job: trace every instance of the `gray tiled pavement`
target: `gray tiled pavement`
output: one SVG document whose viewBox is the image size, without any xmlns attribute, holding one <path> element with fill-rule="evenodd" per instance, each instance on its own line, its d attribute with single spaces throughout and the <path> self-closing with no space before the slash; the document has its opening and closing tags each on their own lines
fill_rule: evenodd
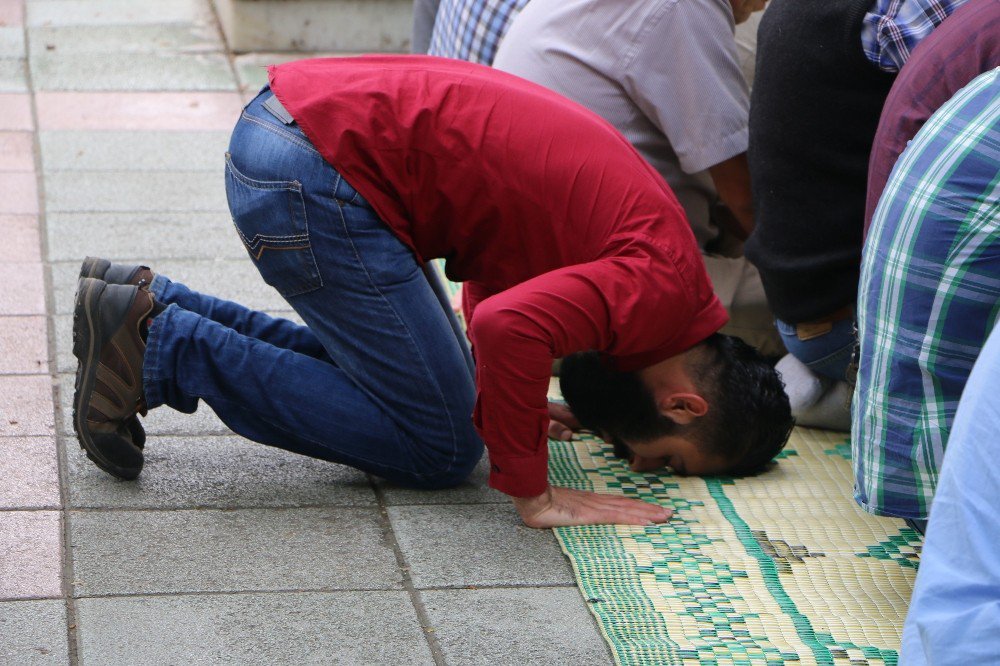
<svg viewBox="0 0 1000 666">
<path fill-rule="evenodd" d="M 265 82 L 264 64 L 291 59 L 293 54 L 227 53 L 209 0 L 0 0 L 0 221 L 6 235 L 0 251 L 0 456 L 0 664 L 604 664 L 612 660 L 552 533 L 524 528 L 505 497 L 487 487 L 485 460 L 464 485 L 445 492 L 422 492 L 401 488 L 340 465 L 309 459 L 235 437 L 206 405 L 190 416 L 159 408 L 147 416 L 146 470 L 136 482 L 117 482 L 83 457 L 70 425 L 74 364 L 71 352 L 71 310 L 79 262 L 87 253 L 144 262 L 192 287 L 294 320 L 288 306 L 255 272 L 231 227 L 224 196 L 223 155 L 239 101 Z"/>
</svg>

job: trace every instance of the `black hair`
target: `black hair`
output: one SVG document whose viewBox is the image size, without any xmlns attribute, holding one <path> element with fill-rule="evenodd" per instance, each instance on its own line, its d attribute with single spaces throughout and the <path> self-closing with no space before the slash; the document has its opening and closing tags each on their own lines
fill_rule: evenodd
<svg viewBox="0 0 1000 666">
<path fill-rule="evenodd" d="M 781 451 L 787 441 L 794 423 L 780 376 L 756 350 L 738 338 L 716 333 L 698 345 L 687 366 L 696 387 L 710 406 L 706 415 L 683 427 L 659 412 L 653 394 L 636 372 L 617 372 L 606 357 L 594 351 L 577 353 L 563 359 L 560 372 L 560 387 L 570 409 L 583 426 L 615 442 L 616 455 L 622 455 L 622 442 L 644 443 L 666 435 L 682 436 L 700 447 L 707 453 L 732 462 L 726 473 L 733 475 L 748 475 L 760 471 Z"/>
</svg>

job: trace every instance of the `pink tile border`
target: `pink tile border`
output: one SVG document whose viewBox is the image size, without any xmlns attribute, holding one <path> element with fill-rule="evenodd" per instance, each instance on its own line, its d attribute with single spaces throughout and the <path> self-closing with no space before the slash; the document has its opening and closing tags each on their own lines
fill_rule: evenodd
<svg viewBox="0 0 1000 666">
<path fill-rule="evenodd" d="M 93 130 L 108 129 L 131 130 L 229 130 L 235 125 L 242 103 L 240 93 L 155 93 L 119 93 L 38 92 L 35 96 L 40 130 Z"/>
<path fill-rule="evenodd" d="M 58 508 L 61 502 L 59 488 L 56 441 L 54 437 L 27 437 L 21 438 L 5 437 L 0 439 L 0 508 Z"/>
<path fill-rule="evenodd" d="M 0 374 L 36 374 L 48 372 L 48 356 L 46 318 L 42 316 L 0 316 Z"/>
<path fill-rule="evenodd" d="M 0 131 L 0 171 L 33 171 L 35 167 L 34 162 L 33 133 L 25 131 Z"/>
<path fill-rule="evenodd" d="M 38 215 L 38 207 L 37 184 L 35 173 L 30 171 L 24 172 L 5 172 L 0 169 L 0 190 L 3 194 L 0 198 L 0 214 L 17 214 Z"/>
<path fill-rule="evenodd" d="M 0 264 L 0 282 L 3 286 L 3 290 L 0 294 L 0 315 L 46 315 L 44 288 L 43 268 L 41 263 L 21 263 L 19 264 Z"/>
<path fill-rule="evenodd" d="M 29 131 L 33 129 L 31 114 L 30 95 L 18 93 L 0 93 L 0 130 L 25 130 Z"/>
<path fill-rule="evenodd" d="M 0 27 L 15 27 L 22 26 L 24 21 L 23 4 L 24 0 L 0 0 Z"/>
<path fill-rule="evenodd" d="M 0 227 L 4 234 L 4 242 L 0 244 L 0 262 L 7 263 L 37 263 L 41 261 L 39 224 L 37 216 L 31 215 L 18 215 L 0 214 Z"/>
<path fill-rule="evenodd" d="M 0 436 L 55 435 L 55 422 L 52 394 L 52 381 L 50 375 L 12 375 L 0 376 Z"/>
</svg>

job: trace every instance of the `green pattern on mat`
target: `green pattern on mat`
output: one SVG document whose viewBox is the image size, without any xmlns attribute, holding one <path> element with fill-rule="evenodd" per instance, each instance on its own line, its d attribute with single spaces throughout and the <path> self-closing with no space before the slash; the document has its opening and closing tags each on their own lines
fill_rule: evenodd
<svg viewBox="0 0 1000 666">
<path fill-rule="evenodd" d="M 724 482 L 717 478 L 706 478 L 705 482 L 723 513 L 733 526 L 740 540 L 749 553 L 757 560 L 767 582 L 768 589 L 783 611 L 792 618 L 799 636 L 813 652 L 817 662 L 821 664 L 834 664 L 834 651 L 846 653 L 847 649 L 861 649 L 866 656 L 881 660 L 888 664 L 896 664 L 899 658 L 895 650 L 885 650 L 870 646 L 859 646 L 847 641 L 836 641 L 832 635 L 815 631 L 808 617 L 801 613 L 780 582 L 775 560 L 762 549 L 760 543 L 750 534 L 750 528 L 735 509 L 730 499 L 726 496 L 723 486 Z"/>
<path fill-rule="evenodd" d="M 867 552 L 856 554 L 860 558 L 870 557 L 882 560 L 891 560 L 904 567 L 917 569 L 919 556 L 922 546 L 922 539 L 916 531 L 910 528 L 900 529 L 899 535 L 891 536 L 889 540 L 881 542 L 874 546 L 867 546 Z"/>
<path fill-rule="evenodd" d="M 851 460 L 852 454 L 850 440 L 845 440 L 844 442 L 837 444 L 834 448 L 823 450 L 828 455 L 838 455 L 847 460 Z"/>
<path fill-rule="evenodd" d="M 680 498 L 679 485 L 668 472 L 661 475 L 632 473 L 600 440 L 584 437 L 582 442 L 550 442 L 550 480 L 555 484 L 589 490 L 618 491 L 627 496 L 654 501 L 674 507 L 675 515 L 669 524 L 643 527 L 593 526 L 555 529 L 556 536 L 572 563 L 581 590 L 619 664 L 848 664 L 852 666 L 898 663 L 894 645 L 874 646 L 816 629 L 812 619 L 800 610 L 780 579 L 796 563 L 825 556 L 823 552 L 769 538 L 764 531 L 751 529 L 726 491 L 737 482 L 724 478 L 703 478 L 707 493 L 732 529 L 745 556 L 722 562 L 709 552 L 723 538 L 701 526 L 697 516 L 704 515 L 705 502 Z M 767 592 L 805 649 L 789 650 L 787 636 L 775 635 L 776 641 L 761 627 L 771 627 L 775 622 L 754 612 L 755 600 L 743 598 L 736 583 L 751 577 L 763 581 Z M 905 537 L 870 547 L 863 557 L 890 557 L 894 545 L 897 561 L 908 544 Z M 627 548 L 635 543 L 656 555 L 645 565 Z M 784 457 L 797 457 L 796 452 L 789 450 Z M 664 604 L 676 610 L 664 612 Z"/>
</svg>

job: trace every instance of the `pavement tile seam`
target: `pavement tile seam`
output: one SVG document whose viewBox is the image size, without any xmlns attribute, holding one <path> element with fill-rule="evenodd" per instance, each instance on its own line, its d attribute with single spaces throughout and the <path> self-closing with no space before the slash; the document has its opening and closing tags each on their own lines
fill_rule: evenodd
<svg viewBox="0 0 1000 666">
<path fill-rule="evenodd" d="M 66 55 L 84 53 L 104 53 L 113 52 L 117 54 L 146 53 L 177 54 L 185 55 L 196 53 L 225 53 L 225 47 L 217 30 L 204 27 L 173 24 L 151 24 L 147 25 L 115 26 L 65 26 L 35 27 L 27 29 L 29 58 L 44 56 L 52 52 Z"/>
<path fill-rule="evenodd" d="M 0 604 L 9 604 L 31 601 L 60 601 L 64 599 L 64 596 L 60 595 L 32 594 L 28 593 L 23 595 L 7 598 L 0 598 Z"/>
<path fill-rule="evenodd" d="M 237 504 L 189 505 L 173 507 L 127 507 L 89 506 L 73 505 L 66 508 L 67 512 L 74 515 L 79 514 L 106 514 L 139 513 L 160 514 L 186 512 L 211 512 L 230 513 L 240 511 L 260 512 L 265 511 L 279 510 L 288 511 L 327 509 L 356 509 L 363 505 L 338 502 L 332 503 L 297 503 L 293 506 L 276 506 L 272 504 Z M 23 510 L 44 510 L 31 508 Z"/>
<path fill-rule="evenodd" d="M 433 631 L 427 631 L 432 625 L 429 615 L 411 575 L 412 569 L 406 558 L 389 516 L 385 493 L 383 489 L 376 483 L 374 477 L 369 475 L 370 482 L 378 502 L 380 528 L 383 532 L 383 538 L 391 547 L 401 573 L 402 585 L 415 612 L 422 629 L 427 645 L 436 664 L 444 664 L 444 651 Z"/>
<path fill-rule="evenodd" d="M 52 413 L 55 435 L 54 439 L 57 486 L 59 500 L 61 561 L 60 578 L 61 597 L 64 617 L 62 636 L 65 640 L 66 663 L 74 665 L 79 665 L 77 631 L 77 608 L 72 595 L 75 580 L 72 533 L 68 514 L 69 498 L 69 468 L 65 444 L 58 435 L 61 419 L 60 385 L 55 366 L 57 357 L 56 330 L 51 314 L 55 309 L 55 300 L 49 263 L 49 245 L 47 235 L 47 223 L 45 170 L 39 134 L 39 113 L 36 88 L 32 87 L 30 100 L 31 128 L 34 142 L 35 167 L 39 175 L 39 214 L 36 220 L 39 250 L 44 262 L 43 280 L 46 302 L 47 355 L 53 387 L 52 398 Z M 30 39 L 26 28 L 26 44 L 30 45 Z M 29 54 L 29 81 L 31 75 Z"/>
<path fill-rule="evenodd" d="M 56 436 L 57 468 L 61 506 L 61 539 L 63 551 L 61 583 L 66 615 L 65 629 L 69 664 L 79 664 L 78 653 L 77 626 L 78 627 L 76 602 L 73 596 L 75 576 L 72 553 L 73 541 L 68 511 L 69 503 L 69 468 L 65 443 L 60 437 Z M 50 343 L 50 356 L 54 355 L 54 334 Z M 54 409 L 58 412 L 59 404 L 57 396 Z M 59 422 L 59 416 L 57 412 L 54 418 Z M 50 331 L 54 329 L 50 321 Z"/>
<path fill-rule="evenodd" d="M 325 511 L 338 508 L 358 512 L 374 511 L 379 507 L 366 507 L 354 505 L 303 505 L 279 506 L 268 505 L 255 507 L 251 506 L 224 507 L 214 506 L 195 508 L 190 507 L 174 508 L 68 508 L 63 512 L 70 518 L 86 515 L 103 513 L 112 514 L 150 514 L 205 513 L 213 512 L 219 514 L 258 513 L 293 513 L 303 510 L 321 510 Z"/>
<path fill-rule="evenodd" d="M 183 55 L 163 55 L 155 53 L 125 53 L 127 66 L 122 66 L 122 54 L 110 53 L 86 53 L 33 57 L 29 65 L 35 91 L 119 92 L 184 92 L 194 90 L 205 92 L 238 92 L 238 87 L 231 74 L 228 61 L 223 54 L 216 52 L 203 52 Z"/>
<path fill-rule="evenodd" d="M 377 593 L 391 593 L 404 592 L 405 589 L 387 589 L 383 587 L 337 587 L 320 586 L 310 587 L 277 589 L 273 588 L 249 588 L 233 590 L 170 591 L 166 592 L 149 591 L 133 593 L 112 593 L 102 594 L 98 593 L 88 594 L 73 593 L 68 596 L 74 600 L 95 599 L 119 599 L 162 597 L 221 597 L 245 595 L 270 594 L 291 596 L 304 594 L 323 593 L 335 594 L 356 592 Z M 471 586 L 414 588 L 414 596 L 418 598 L 421 593 L 489 590 L 493 591 L 510 590 L 561 589 L 576 589 L 576 584 L 545 584 L 519 585 L 507 584 L 505 585 L 479 585 Z M 41 599 L 64 598 L 62 597 L 24 597 Z M 22 599 L 0 599 L 0 603 Z M 430 626 L 429 622 L 424 626 Z"/>
<path fill-rule="evenodd" d="M 29 27 L 62 26 L 78 26 L 83 27 L 109 25 L 120 26 L 158 24 L 201 25 L 212 22 L 211 10 L 206 3 L 195 0 L 172 0 L 168 2 L 144 3 L 126 0 L 31 0 L 21 14 L 21 20 Z"/>
<path fill-rule="evenodd" d="M 249 588 L 234 590 L 171 591 L 167 592 L 149 591 L 133 593 L 84 594 L 73 593 L 71 598 L 76 601 L 91 599 L 121 599 L 154 598 L 213 597 L 226 597 L 246 595 L 258 595 L 262 594 L 291 596 L 321 593 L 326 594 L 349 593 L 397 593 L 403 591 L 396 589 L 387 589 L 383 587 L 339 587 L 317 586 L 319 587 L 285 588 Z"/>
<path fill-rule="evenodd" d="M 421 592 L 451 591 L 460 590 L 507 590 L 542 589 L 576 589 L 576 584 L 568 582 L 562 583 L 548 582 L 526 583 L 518 583 L 507 582 L 503 583 L 486 583 L 471 585 L 447 586 L 434 585 L 416 588 Z"/>
</svg>

